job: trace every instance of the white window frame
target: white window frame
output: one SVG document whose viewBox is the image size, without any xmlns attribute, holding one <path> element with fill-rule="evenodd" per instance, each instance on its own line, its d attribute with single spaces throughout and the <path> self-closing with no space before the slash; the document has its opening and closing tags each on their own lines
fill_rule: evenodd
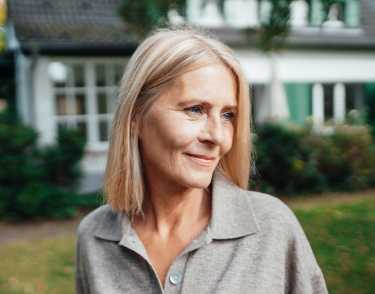
<svg viewBox="0 0 375 294">
<path fill-rule="evenodd" d="M 347 95 L 346 90 L 346 83 L 342 82 L 333 83 L 333 119 L 335 123 L 341 123 L 345 121 L 347 113 L 346 104 Z M 324 92 L 323 83 L 313 83 L 312 102 L 312 113 L 314 124 L 317 128 L 325 128 L 326 120 L 324 116 Z M 354 102 L 357 104 L 359 102 Z"/>
<path fill-rule="evenodd" d="M 74 125 L 80 121 L 85 121 L 86 123 L 87 140 L 86 151 L 93 152 L 102 152 L 107 150 L 109 145 L 109 141 L 99 141 L 99 121 L 107 118 L 109 125 L 109 130 L 113 117 L 113 113 L 99 114 L 97 107 L 97 94 L 99 88 L 106 93 L 111 92 L 117 92 L 119 88 L 119 85 L 107 85 L 100 87 L 96 85 L 95 74 L 95 64 L 118 64 L 122 66 L 124 70 L 129 58 L 83 58 L 81 57 L 75 58 L 58 57 L 49 59 L 49 62 L 59 62 L 71 65 L 78 64 L 83 66 L 85 83 L 84 87 L 66 87 L 60 90 L 59 88 L 54 86 L 53 81 L 49 78 L 51 90 L 51 96 L 53 111 L 52 111 L 54 126 L 54 135 L 57 136 L 58 126 L 58 122 L 64 121 Z M 71 93 L 81 91 L 85 96 L 85 102 L 86 114 L 79 114 L 59 116 L 56 111 L 56 94 L 61 91 L 63 93 Z M 72 104 L 72 99 L 67 99 L 67 107 Z"/>
</svg>

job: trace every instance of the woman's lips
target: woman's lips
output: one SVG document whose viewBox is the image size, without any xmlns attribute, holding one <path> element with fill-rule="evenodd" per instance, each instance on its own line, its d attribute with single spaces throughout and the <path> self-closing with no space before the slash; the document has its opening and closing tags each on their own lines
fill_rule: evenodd
<svg viewBox="0 0 375 294">
<path fill-rule="evenodd" d="M 187 153 L 185 154 L 189 156 L 190 160 L 191 159 L 195 162 L 201 165 L 206 166 L 211 166 L 214 161 L 215 161 L 215 157 L 208 156 L 204 155 L 200 155 Z"/>
</svg>

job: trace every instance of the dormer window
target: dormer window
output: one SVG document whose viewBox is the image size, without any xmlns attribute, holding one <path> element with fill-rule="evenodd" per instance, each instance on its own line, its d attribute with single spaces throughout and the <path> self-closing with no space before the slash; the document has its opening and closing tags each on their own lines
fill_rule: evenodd
<svg viewBox="0 0 375 294">
<path fill-rule="evenodd" d="M 344 19 L 342 6 L 337 3 L 335 3 L 329 6 L 327 15 L 326 20 L 322 23 L 323 27 L 330 28 L 340 28 L 344 26 Z"/>
<path fill-rule="evenodd" d="M 324 4 L 324 1 L 318 0 L 310 0 L 308 4 L 309 5 L 310 19 L 310 24 L 313 26 L 321 26 L 324 28 L 355 28 L 359 27 L 360 23 L 360 1 L 356 0 L 334 1 L 328 5 L 329 4 Z"/>
</svg>

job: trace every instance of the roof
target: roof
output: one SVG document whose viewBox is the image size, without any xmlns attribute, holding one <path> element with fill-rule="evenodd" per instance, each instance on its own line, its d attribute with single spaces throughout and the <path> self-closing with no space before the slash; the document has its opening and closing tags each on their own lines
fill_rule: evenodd
<svg viewBox="0 0 375 294">
<path fill-rule="evenodd" d="M 15 33 L 22 49 L 27 50 L 37 47 L 39 52 L 71 54 L 85 54 L 89 52 L 107 55 L 111 54 L 128 55 L 136 48 L 137 40 L 129 31 L 117 12 L 122 0 L 66 0 L 62 1 L 46 0 L 8 0 L 9 17 L 14 26 Z M 311 28 L 292 30 L 287 40 L 287 46 L 292 47 L 321 48 L 351 48 L 355 49 L 362 48 L 375 48 L 375 1 L 369 0 L 362 0 L 361 5 L 361 29 L 351 29 L 327 30 L 317 28 Z M 255 40 L 254 30 L 246 31 L 226 27 L 209 30 L 223 41 L 231 45 L 237 46 L 253 44 Z"/>
<path fill-rule="evenodd" d="M 9 18 L 14 26 L 15 32 L 22 49 L 26 50 L 37 46 L 39 50 L 51 52 L 58 50 L 70 51 L 85 50 L 122 50 L 131 49 L 135 44 L 135 38 L 129 32 L 117 12 L 120 4 L 122 0 L 66 0 L 62 1 L 44 0 L 8 0 L 9 14 Z"/>
</svg>

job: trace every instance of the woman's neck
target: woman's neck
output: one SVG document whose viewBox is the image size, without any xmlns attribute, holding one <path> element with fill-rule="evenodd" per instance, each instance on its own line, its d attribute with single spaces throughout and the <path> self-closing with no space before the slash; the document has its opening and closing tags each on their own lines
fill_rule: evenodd
<svg viewBox="0 0 375 294">
<path fill-rule="evenodd" d="M 144 202 L 144 219 L 136 219 L 137 225 L 141 226 L 151 232 L 158 234 L 161 238 L 166 239 L 185 232 L 191 226 L 200 222 L 208 222 L 211 212 L 211 197 L 208 189 L 172 187 L 174 186 L 166 183 L 162 185 L 160 180 L 157 185 L 152 185 L 152 189 L 148 189 L 148 192 Z"/>
</svg>

